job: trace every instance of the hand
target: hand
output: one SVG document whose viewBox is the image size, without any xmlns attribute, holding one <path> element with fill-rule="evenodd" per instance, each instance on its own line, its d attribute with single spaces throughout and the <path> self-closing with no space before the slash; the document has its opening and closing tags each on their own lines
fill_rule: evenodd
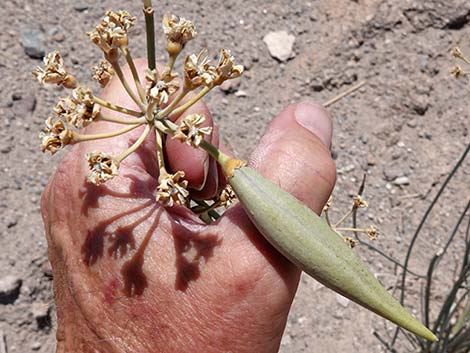
<svg viewBox="0 0 470 353">
<path fill-rule="evenodd" d="M 138 138 L 140 130 L 115 138 L 77 144 L 64 158 L 43 194 L 42 210 L 49 247 L 49 257 L 53 268 L 58 320 L 58 352 L 143 352 L 218 352 L 277 352 L 290 308 L 299 281 L 300 271 L 272 248 L 250 222 L 239 204 L 232 207 L 214 224 L 206 225 L 184 207 L 164 208 L 154 201 L 158 174 L 154 142 L 151 138 L 121 164 L 119 176 L 98 187 L 85 181 L 88 171 L 84 155 L 91 151 L 101 151 L 115 155 L 126 149 L 131 141 Z M 330 156 L 331 126 L 328 114 L 319 106 L 309 102 L 286 107 L 271 123 L 265 135 L 251 157 L 250 165 L 319 213 L 331 193 L 335 180 L 335 168 Z M 215 194 L 220 177 L 216 164 L 202 151 L 169 139 L 166 148 L 167 159 L 173 171 L 183 170 L 192 187 L 201 195 Z M 115 77 L 103 92 L 103 99 L 136 109 Z M 97 122 L 86 128 L 88 134 L 119 129 L 115 123 Z M 214 125 L 206 106 L 201 102 L 189 109 L 188 113 L 203 113 L 209 124 Z M 147 65 L 144 61 L 137 61 L 138 69 L 142 72 Z M 219 145 L 216 130 L 211 138 L 214 144 Z"/>
</svg>

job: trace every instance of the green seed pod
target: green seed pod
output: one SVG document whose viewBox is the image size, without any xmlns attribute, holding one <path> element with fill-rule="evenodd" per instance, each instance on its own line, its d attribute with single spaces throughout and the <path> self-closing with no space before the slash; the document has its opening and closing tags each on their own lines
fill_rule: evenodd
<svg viewBox="0 0 470 353">
<path fill-rule="evenodd" d="M 305 272 L 329 288 L 417 335 L 431 341 L 437 341 L 436 336 L 419 321 L 405 310 L 386 290 L 366 267 L 358 256 L 346 244 L 320 217 L 294 197 L 263 177 L 251 168 L 244 166 L 229 170 L 229 182 L 244 208 L 252 221 L 267 240 L 282 254 Z"/>
</svg>

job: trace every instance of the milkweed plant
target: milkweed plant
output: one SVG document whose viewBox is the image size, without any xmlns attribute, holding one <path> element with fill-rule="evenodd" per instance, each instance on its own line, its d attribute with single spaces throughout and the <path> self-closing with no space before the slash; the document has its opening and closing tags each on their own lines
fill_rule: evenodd
<svg viewBox="0 0 470 353">
<path fill-rule="evenodd" d="M 92 78 L 104 87 L 113 76 L 117 76 L 125 90 L 139 109 L 133 110 L 103 100 L 90 89 L 80 84 L 66 68 L 58 50 L 46 55 L 43 66 L 35 69 L 32 73 L 41 84 L 56 84 L 72 91 L 68 97 L 60 99 L 45 122 L 45 128 L 40 134 L 42 150 L 54 154 L 67 146 L 82 142 L 117 137 L 144 126 L 141 136 L 127 149 L 115 156 L 102 151 L 95 151 L 84 156 L 89 166 L 88 182 L 99 185 L 117 176 L 122 162 L 139 148 L 147 138 L 155 138 L 159 176 L 154 198 L 165 207 L 182 206 L 189 207 L 208 223 L 218 218 L 218 209 L 229 206 L 237 198 L 258 230 L 280 253 L 305 272 L 333 290 L 417 335 L 434 342 L 437 337 L 419 321 L 405 310 L 386 290 L 352 250 L 354 240 L 337 235 L 350 229 L 340 227 L 347 215 L 334 224 L 329 221 L 327 205 L 325 221 L 294 197 L 261 175 L 241 160 L 229 157 L 205 139 L 212 132 L 210 127 L 204 125 L 205 117 L 200 114 L 186 115 L 179 124 L 174 124 L 172 117 L 179 116 L 216 87 L 243 74 L 243 66 L 236 64 L 229 50 L 221 49 L 216 64 L 210 62 L 207 50 L 184 56 L 181 77 L 174 70 L 174 65 L 184 48 L 197 34 L 194 24 L 184 18 L 168 13 L 163 16 L 162 27 L 166 38 L 167 64 L 162 68 L 157 68 L 155 60 L 154 11 L 150 0 L 145 0 L 143 8 L 146 26 L 148 68 L 145 73 L 145 83 L 140 80 L 129 46 L 129 33 L 137 19 L 126 11 L 108 11 L 97 26 L 87 33 L 92 43 L 103 52 L 103 60 L 94 67 Z M 188 182 L 183 171 L 170 172 L 165 165 L 164 148 L 167 139 L 177 139 L 195 148 L 204 149 L 220 165 L 229 185 L 214 198 L 209 200 L 193 200 L 188 190 Z M 80 129 L 97 121 L 107 121 L 121 125 L 121 129 L 101 134 L 82 134 Z M 105 114 L 103 108 L 125 114 L 127 118 L 110 117 Z M 122 61 L 129 66 L 133 82 L 129 82 L 123 73 Z M 353 209 L 365 207 L 367 203 L 362 198 L 355 198 Z M 351 229 L 365 232 L 373 239 L 377 234 L 377 229 Z"/>
</svg>

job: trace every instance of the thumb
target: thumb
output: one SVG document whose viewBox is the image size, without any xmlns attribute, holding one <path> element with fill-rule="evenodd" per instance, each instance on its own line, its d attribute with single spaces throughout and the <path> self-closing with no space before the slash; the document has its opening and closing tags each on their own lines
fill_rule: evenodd
<svg viewBox="0 0 470 353">
<path fill-rule="evenodd" d="M 273 120 L 264 136 L 250 158 L 250 165 L 257 170 L 265 177 L 271 180 L 296 197 L 317 213 L 319 214 L 332 191 L 336 180 L 336 169 L 332 159 L 330 150 L 332 134 L 332 124 L 328 113 L 322 106 L 312 102 L 304 102 L 287 107 Z"/>
</svg>

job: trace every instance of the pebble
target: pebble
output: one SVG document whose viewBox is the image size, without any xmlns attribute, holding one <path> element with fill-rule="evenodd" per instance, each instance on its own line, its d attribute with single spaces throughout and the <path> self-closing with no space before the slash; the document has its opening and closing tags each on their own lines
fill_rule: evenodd
<svg viewBox="0 0 470 353">
<path fill-rule="evenodd" d="M 81 12 L 85 11 L 89 9 L 89 5 L 83 1 L 75 1 L 75 4 L 73 6 L 74 10 L 78 11 L 76 12 Z"/>
<path fill-rule="evenodd" d="M 46 38 L 44 33 L 41 27 L 37 25 L 30 25 L 23 27 L 20 31 L 20 35 L 21 43 L 23 47 L 24 51 L 30 58 L 37 59 L 41 59 L 45 56 L 46 50 Z"/>
<path fill-rule="evenodd" d="M 12 304 L 18 297 L 20 293 L 22 282 L 21 278 L 12 275 L 8 275 L 0 279 L 0 304 Z"/>
<path fill-rule="evenodd" d="M 242 90 L 237 90 L 239 91 L 236 91 L 234 95 L 237 97 L 245 97 L 247 96 L 247 92 L 246 92 Z"/>
<path fill-rule="evenodd" d="M 285 31 L 280 31 L 276 32 L 270 32 L 264 36 L 263 41 L 265 42 L 272 57 L 282 62 L 284 62 L 294 57 L 293 47 L 295 40 L 295 36 L 289 34 Z"/>
<path fill-rule="evenodd" d="M 35 351 L 39 350 L 42 346 L 42 344 L 38 341 L 34 341 L 31 345 L 31 349 Z"/>
<path fill-rule="evenodd" d="M 410 181 L 408 177 L 404 176 L 399 176 L 401 177 L 397 177 L 396 179 L 392 181 L 392 184 L 396 186 L 400 186 L 409 185 L 410 183 Z"/>
</svg>

